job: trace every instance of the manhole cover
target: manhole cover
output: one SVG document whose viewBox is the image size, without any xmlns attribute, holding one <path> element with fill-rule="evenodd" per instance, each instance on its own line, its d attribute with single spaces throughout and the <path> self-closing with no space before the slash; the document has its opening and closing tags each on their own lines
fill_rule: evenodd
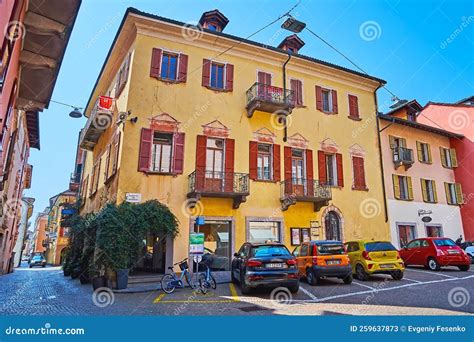
<svg viewBox="0 0 474 342">
<path fill-rule="evenodd" d="M 255 306 L 240 307 L 239 309 L 245 312 L 262 311 L 267 310 L 269 309 L 260 306 L 254 305 Z"/>
</svg>

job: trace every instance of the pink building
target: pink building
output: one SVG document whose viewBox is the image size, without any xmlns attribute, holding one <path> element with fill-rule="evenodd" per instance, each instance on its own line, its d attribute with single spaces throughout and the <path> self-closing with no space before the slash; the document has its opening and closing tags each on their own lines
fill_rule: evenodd
<svg viewBox="0 0 474 342">
<path fill-rule="evenodd" d="M 461 134 L 457 134 L 417 122 L 417 113 L 423 108 L 415 100 L 399 104 L 394 110 L 384 115 L 379 114 L 379 120 L 381 135 L 381 149 L 383 161 L 385 192 L 392 239 L 395 246 L 401 247 L 414 238 L 444 236 L 455 240 L 462 232 L 462 224 L 460 208 L 462 202 L 461 187 L 455 180 L 456 165 L 455 160 L 455 152 L 452 148 L 451 141 L 464 138 Z"/>
<path fill-rule="evenodd" d="M 1 33 L 0 66 L 0 274 L 11 272 L 13 267 L 13 249 L 17 239 L 23 189 L 31 186 L 32 168 L 27 162 L 30 148 L 39 148 L 39 113 L 48 107 L 64 54 L 79 8 L 81 0 L 62 1 L 58 0 L 2 0 L 0 4 L 0 29 Z"/>
<path fill-rule="evenodd" d="M 472 96 L 453 104 L 429 102 L 422 110 L 418 116 L 418 122 L 435 127 L 441 128 L 450 132 L 464 135 L 463 140 L 456 137 L 450 138 L 450 144 L 456 150 L 458 166 L 454 170 L 456 182 L 461 183 L 464 197 L 463 203 L 461 207 L 461 212 L 464 231 L 464 239 L 474 241 L 474 96 Z"/>
</svg>

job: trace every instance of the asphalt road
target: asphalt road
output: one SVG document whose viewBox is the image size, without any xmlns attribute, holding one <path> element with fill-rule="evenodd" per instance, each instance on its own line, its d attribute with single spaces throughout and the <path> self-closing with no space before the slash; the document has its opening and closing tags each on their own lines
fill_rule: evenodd
<svg viewBox="0 0 474 342">
<path fill-rule="evenodd" d="M 302 280 L 298 294 L 292 294 L 283 290 L 272 295 L 271 290 L 258 290 L 250 295 L 243 296 L 238 285 L 230 284 L 219 284 L 217 289 L 210 291 L 205 295 L 194 292 L 190 289 L 177 289 L 174 294 L 166 295 L 161 291 L 141 293 L 115 293 L 109 292 L 93 293 L 91 285 L 81 285 L 78 281 L 63 276 L 60 268 L 54 267 L 28 269 L 24 267 L 16 269 L 12 274 L 0 276 L 0 315 L 268 315 L 275 314 L 298 315 L 440 315 L 474 314 L 474 270 L 462 272 L 454 268 L 446 268 L 439 272 L 433 272 L 420 268 L 410 268 L 406 270 L 404 280 L 395 281 L 385 275 L 378 275 L 365 282 L 355 280 L 353 284 L 347 285 L 336 279 L 324 280 L 316 286 L 310 286 Z"/>
</svg>

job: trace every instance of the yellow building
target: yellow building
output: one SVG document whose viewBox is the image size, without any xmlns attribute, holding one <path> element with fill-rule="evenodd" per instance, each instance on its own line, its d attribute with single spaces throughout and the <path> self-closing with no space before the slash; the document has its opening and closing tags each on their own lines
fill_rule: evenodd
<svg viewBox="0 0 474 342">
<path fill-rule="evenodd" d="M 47 263 L 54 265 L 60 265 L 62 261 L 63 253 L 64 248 L 68 245 L 69 228 L 66 219 L 72 215 L 72 206 L 76 201 L 77 192 L 67 190 L 50 198 L 50 204 L 48 216 L 48 221 L 46 230 L 47 240 L 47 248 L 45 252 Z"/>
<path fill-rule="evenodd" d="M 80 138 L 81 147 L 87 150 L 81 189 L 82 205 L 81 214 L 99 211 L 107 201 L 146 201 L 154 198 L 169 206 L 180 222 L 180 235 L 173 241 L 161 241 L 159 237 L 149 236 L 144 240 L 144 256 L 137 268 L 163 272 L 164 266 L 187 258 L 189 233 L 198 229 L 195 223 L 196 216 L 203 216 L 206 223 L 198 228 L 205 233 L 205 247 L 216 256 L 212 268 L 227 270 L 233 254 L 246 241 L 281 240 L 289 247 L 307 239 L 334 239 L 345 240 L 359 238 L 389 239 L 390 235 L 385 212 L 376 119 L 376 91 L 385 81 L 297 53 L 305 43 L 295 35 L 289 36 L 276 48 L 221 33 L 229 20 L 217 10 L 203 13 L 198 30 L 176 21 L 129 9 L 124 18 L 93 90 L 85 112 L 89 119 Z"/>
</svg>

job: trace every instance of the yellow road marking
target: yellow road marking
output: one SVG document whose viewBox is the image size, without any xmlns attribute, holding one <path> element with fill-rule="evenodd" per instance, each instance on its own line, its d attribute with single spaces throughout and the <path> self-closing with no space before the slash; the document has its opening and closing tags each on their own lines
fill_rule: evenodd
<svg viewBox="0 0 474 342">
<path fill-rule="evenodd" d="M 167 294 L 163 293 L 159 295 L 153 302 L 153 303 L 157 303 Z"/>
<path fill-rule="evenodd" d="M 229 287 L 233 298 L 233 301 L 238 302 L 240 302 L 239 296 L 238 295 L 234 284 L 233 283 L 229 283 Z"/>
</svg>

